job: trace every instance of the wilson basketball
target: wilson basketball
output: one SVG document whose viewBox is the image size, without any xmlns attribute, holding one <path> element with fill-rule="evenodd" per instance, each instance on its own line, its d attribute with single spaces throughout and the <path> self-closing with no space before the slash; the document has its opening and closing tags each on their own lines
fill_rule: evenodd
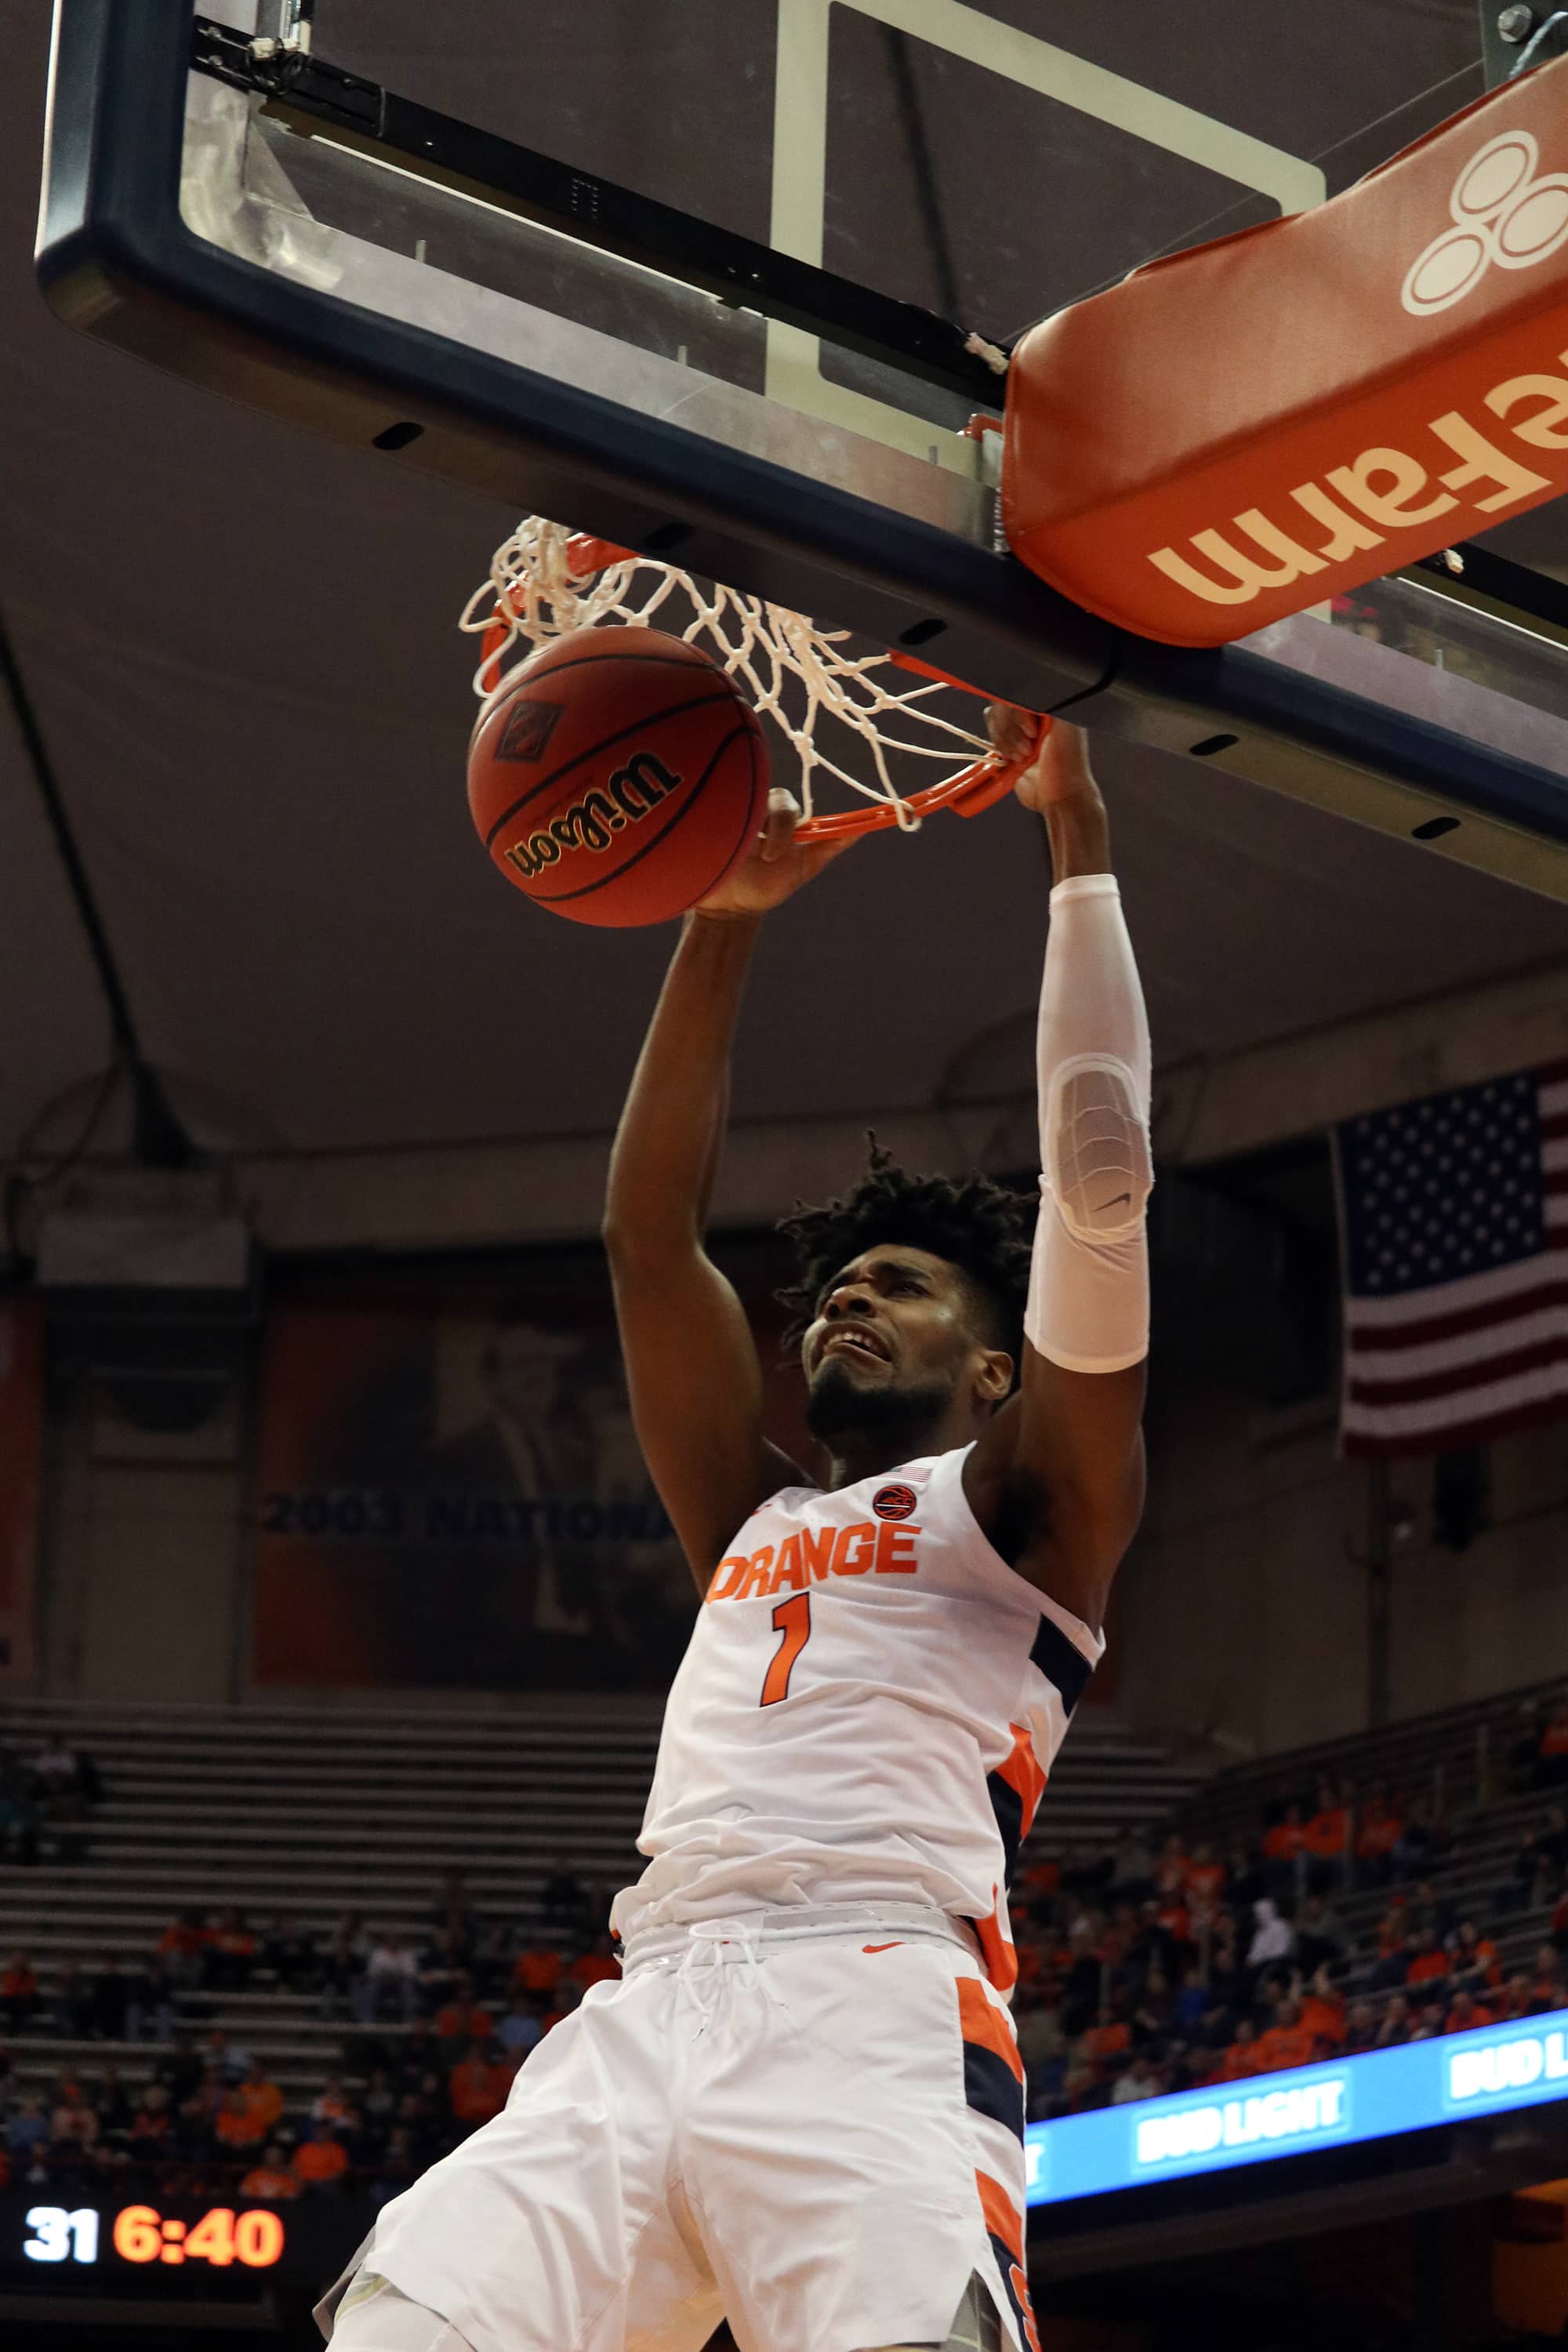
<svg viewBox="0 0 1568 2352">
<path fill-rule="evenodd" d="M 495 865 L 533 901 L 575 921 L 612 927 L 645 926 L 679 916 L 709 894 L 747 855 L 763 825 L 768 785 L 767 754 L 761 722 L 741 692 L 704 652 L 663 633 L 639 626 L 598 626 L 572 631 L 542 647 L 508 677 L 482 711 L 470 743 L 468 774 L 470 813 Z"/>
</svg>

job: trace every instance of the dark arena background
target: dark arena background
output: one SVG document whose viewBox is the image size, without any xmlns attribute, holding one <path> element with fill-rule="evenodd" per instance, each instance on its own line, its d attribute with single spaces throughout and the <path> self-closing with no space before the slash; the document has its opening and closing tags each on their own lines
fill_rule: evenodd
<svg viewBox="0 0 1568 2352">
<path fill-rule="evenodd" d="M 1002 365 L 1026 328 L 1163 257 L 1335 199 L 1509 77 L 1557 72 L 1568 15 L 1472 0 L 5 0 L 0 26 L 0 2335 L 5 2352 L 308 2352 L 311 2307 L 388 2200 L 502 2107 L 516 2071 L 618 1962 L 609 1935 L 696 1597 L 633 1434 L 598 1231 L 609 1143 L 674 930 L 590 929 L 524 903 L 487 864 L 463 798 L 477 647 L 455 623 L 527 508 L 682 562 L 1089 724 L 1155 1040 L 1149 1498 L 1091 1682 L 1013 1874 L 1030 2190 L 1026 2254 L 1041 2352 L 1422 2352 L 1568 2340 L 1568 508 L 1549 495 L 1567 405 L 1568 292 L 1544 307 L 1568 140 L 1531 135 L 1535 245 L 1438 207 L 1437 307 L 1462 299 L 1455 236 L 1540 300 L 1530 510 L 1478 500 L 1434 548 L 1207 652 L 1151 645 L 1072 607 L 1005 551 L 993 467 Z M 867 842 L 767 922 L 742 1025 L 711 1243 L 761 1337 L 774 1438 L 806 1444 L 775 1291 L 790 1274 L 774 1221 L 856 1181 L 870 1131 L 906 1164 L 1037 1185 L 1035 1024 L 1049 878 L 1029 819 L 1004 808 Z M 1173 412 L 1235 364 L 1195 318 L 1161 377 Z"/>
</svg>

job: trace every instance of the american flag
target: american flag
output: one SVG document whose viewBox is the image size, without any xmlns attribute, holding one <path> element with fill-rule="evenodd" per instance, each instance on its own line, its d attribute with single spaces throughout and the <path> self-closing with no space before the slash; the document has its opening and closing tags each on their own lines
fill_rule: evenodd
<svg viewBox="0 0 1568 2352">
<path fill-rule="evenodd" d="M 1472 1086 L 1342 1123 L 1333 1131 L 1345 1287 L 1342 1444 L 1350 1454 L 1420 1453 L 1474 1444 L 1568 1410 L 1568 1060 Z"/>
</svg>

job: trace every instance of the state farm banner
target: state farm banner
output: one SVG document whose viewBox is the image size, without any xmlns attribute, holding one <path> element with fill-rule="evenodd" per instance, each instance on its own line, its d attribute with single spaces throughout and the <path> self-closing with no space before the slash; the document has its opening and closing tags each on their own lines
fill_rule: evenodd
<svg viewBox="0 0 1568 2352">
<path fill-rule="evenodd" d="M 587 1254 L 558 1253 L 506 1273 L 458 1281 L 416 1276 L 288 1297 L 268 1317 L 260 1405 L 251 1680 L 259 1687 L 343 1686 L 484 1690 L 665 1688 L 684 1649 L 697 1601 L 689 1573 L 647 1476 L 633 1433 L 603 1262 Z M 765 1303 L 768 1275 L 760 1265 L 753 1287 Z"/>
<path fill-rule="evenodd" d="M 42 1315 L 36 1300 L 0 1303 L 0 1687 L 28 1685 L 35 1672 L 35 1615 L 43 1429 Z"/>
</svg>

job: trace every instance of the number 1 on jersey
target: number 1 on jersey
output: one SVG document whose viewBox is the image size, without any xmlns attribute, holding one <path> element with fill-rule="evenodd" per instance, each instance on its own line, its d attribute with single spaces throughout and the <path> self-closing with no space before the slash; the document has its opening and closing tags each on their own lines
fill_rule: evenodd
<svg viewBox="0 0 1568 2352">
<path fill-rule="evenodd" d="M 810 1594 L 803 1592 L 777 1604 L 773 1612 L 772 1622 L 784 1638 L 769 1666 L 763 1687 L 760 1704 L 764 1706 L 779 1702 L 787 1696 L 792 1669 L 811 1634 Z"/>
</svg>

